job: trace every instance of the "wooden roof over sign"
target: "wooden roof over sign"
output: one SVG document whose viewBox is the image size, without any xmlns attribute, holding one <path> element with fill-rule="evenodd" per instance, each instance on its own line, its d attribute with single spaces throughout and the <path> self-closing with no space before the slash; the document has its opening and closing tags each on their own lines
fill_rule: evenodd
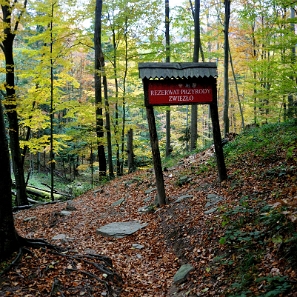
<svg viewBox="0 0 297 297">
<path fill-rule="evenodd" d="M 217 64 L 213 62 L 202 63 L 186 62 L 181 63 L 176 62 L 172 63 L 139 63 L 139 75 L 141 79 L 145 79 L 178 78 L 183 78 L 214 77 L 216 78 L 218 76 L 217 71 Z"/>
</svg>

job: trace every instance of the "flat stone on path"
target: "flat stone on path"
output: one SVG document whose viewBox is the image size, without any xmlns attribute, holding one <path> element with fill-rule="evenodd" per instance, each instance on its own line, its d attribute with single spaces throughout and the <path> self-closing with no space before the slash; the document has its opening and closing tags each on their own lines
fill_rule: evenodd
<svg viewBox="0 0 297 297">
<path fill-rule="evenodd" d="M 215 205 L 221 201 L 225 199 L 224 198 L 218 195 L 214 194 L 208 194 L 207 197 L 207 202 L 205 206 L 205 208 L 211 207 Z"/>
<path fill-rule="evenodd" d="M 147 224 L 146 223 L 142 224 L 138 222 L 134 221 L 130 221 L 126 222 L 114 222 L 103 226 L 98 229 L 97 228 L 97 233 L 102 235 L 105 236 L 118 238 L 122 238 L 126 236 L 130 235 L 147 226 Z"/>
<path fill-rule="evenodd" d="M 57 234 L 59 235 L 55 235 L 52 239 L 53 240 L 66 240 L 66 235 L 64 234 Z"/>
<path fill-rule="evenodd" d="M 174 276 L 174 278 L 173 280 L 175 284 L 179 284 L 185 281 L 188 274 L 190 272 L 195 269 L 194 268 L 191 264 L 185 264 L 181 266 Z"/>
<path fill-rule="evenodd" d="M 112 204 L 113 207 L 118 206 L 125 202 L 125 200 L 126 199 L 122 198 L 113 203 Z"/>
<path fill-rule="evenodd" d="M 60 212 L 61 217 L 62 216 L 70 216 L 72 212 L 71 211 L 63 210 Z"/>
<path fill-rule="evenodd" d="M 186 199 L 193 198 L 193 195 L 183 195 L 179 197 L 175 202 L 178 203 Z"/>
</svg>

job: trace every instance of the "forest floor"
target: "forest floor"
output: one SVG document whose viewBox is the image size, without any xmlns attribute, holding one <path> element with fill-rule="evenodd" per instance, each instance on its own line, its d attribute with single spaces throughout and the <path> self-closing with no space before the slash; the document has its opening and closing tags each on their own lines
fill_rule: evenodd
<svg viewBox="0 0 297 297">
<path fill-rule="evenodd" d="M 15 213 L 15 225 L 20 235 L 29 238 L 41 238 L 66 250 L 57 252 L 46 249 L 30 249 L 14 267 L 0 278 L 0 296 L 152 296 L 297 296 L 297 209 L 297 126 L 260 129 L 240 135 L 224 147 L 229 180 L 219 183 L 212 148 L 184 158 L 164 172 L 164 177 L 168 204 L 160 208 L 154 208 L 148 213 L 139 212 L 140 208 L 152 204 L 156 194 L 153 170 L 138 171 L 113 180 L 100 187 L 76 198 L 69 203 L 63 202 L 35 207 Z M 148 225 L 132 235 L 121 238 L 104 237 L 95 231 L 107 223 L 137 220 Z M 179 268 L 186 263 L 191 264 L 194 268 L 182 283 L 175 284 L 173 278 Z M 216 203 L 215 207 L 207 208 L 207 196 L 214 193 L 222 199 Z M 95 254 L 110 257 L 113 266 L 103 257 L 91 256 Z M 65 208 L 71 211 L 68 215 L 60 214 Z M 283 142 L 277 134 L 288 136 Z M 121 205 L 111 205 L 123 198 Z M 289 136 L 284 131 L 292 131 Z M 53 239 L 57 234 L 60 239 Z"/>
</svg>

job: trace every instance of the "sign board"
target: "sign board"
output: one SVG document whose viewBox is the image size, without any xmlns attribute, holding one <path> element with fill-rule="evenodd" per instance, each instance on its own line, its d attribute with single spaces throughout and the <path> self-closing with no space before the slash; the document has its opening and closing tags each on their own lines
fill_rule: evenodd
<svg viewBox="0 0 297 297">
<path fill-rule="evenodd" d="M 151 105 L 177 105 L 198 104 L 210 104 L 213 100 L 213 89 L 212 85 L 209 81 L 204 83 L 203 80 L 198 81 L 194 79 L 168 79 L 164 80 L 148 80 L 148 103 Z"/>
</svg>

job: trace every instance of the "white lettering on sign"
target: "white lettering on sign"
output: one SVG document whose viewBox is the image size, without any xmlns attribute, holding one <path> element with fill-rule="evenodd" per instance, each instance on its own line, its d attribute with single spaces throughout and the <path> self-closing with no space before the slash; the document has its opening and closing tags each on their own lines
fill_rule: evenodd
<svg viewBox="0 0 297 297">
<path fill-rule="evenodd" d="M 193 95 L 198 94 L 196 95 L 202 94 L 200 95 L 206 94 L 210 94 L 210 89 L 176 89 L 172 90 L 168 89 L 163 89 L 165 90 L 151 90 L 150 93 L 151 96 L 167 96 L 171 97 L 171 95 Z"/>
<path fill-rule="evenodd" d="M 151 91 L 150 95 L 154 96 L 175 95 L 179 95 L 180 93 L 179 94 L 180 90 L 178 89 L 174 89 L 176 90 L 151 90 Z"/>
<path fill-rule="evenodd" d="M 192 96 L 187 96 L 183 95 L 185 96 L 169 96 L 169 102 L 179 102 L 183 101 L 184 102 L 189 101 L 193 101 L 194 99 L 194 97 Z"/>
</svg>

